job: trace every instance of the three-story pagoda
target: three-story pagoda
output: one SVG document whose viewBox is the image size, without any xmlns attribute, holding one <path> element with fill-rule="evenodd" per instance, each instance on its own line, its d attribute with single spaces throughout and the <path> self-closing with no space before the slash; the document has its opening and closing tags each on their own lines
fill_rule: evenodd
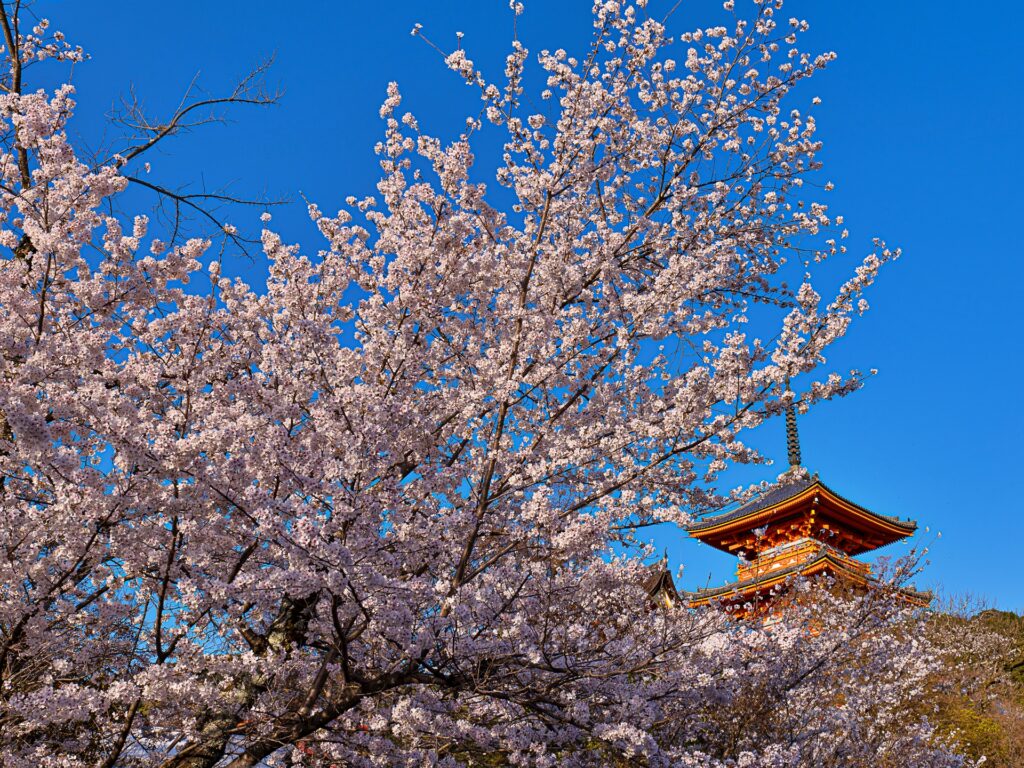
<svg viewBox="0 0 1024 768">
<path fill-rule="evenodd" d="M 840 495 L 802 468 L 794 411 L 791 407 L 786 414 L 788 453 L 793 479 L 733 511 L 705 518 L 688 527 L 689 535 L 718 549 L 740 557 L 735 581 L 717 588 L 701 589 L 687 595 L 691 608 L 714 602 L 746 611 L 781 591 L 792 577 L 829 574 L 839 582 L 857 589 L 869 588 L 874 581 L 870 565 L 855 558 L 859 555 L 911 536 L 917 527 L 915 522 L 873 512 Z M 926 605 L 931 598 L 928 594 L 903 589 L 903 597 L 916 604 Z"/>
</svg>

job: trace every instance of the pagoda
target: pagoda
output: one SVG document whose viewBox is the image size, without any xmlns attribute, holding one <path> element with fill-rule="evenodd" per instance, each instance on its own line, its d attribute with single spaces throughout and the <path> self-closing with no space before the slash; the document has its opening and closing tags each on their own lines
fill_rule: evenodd
<svg viewBox="0 0 1024 768">
<path fill-rule="evenodd" d="M 705 518 L 688 527 L 689 536 L 740 558 L 735 581 L 717 588 L 701 589 L 687 595 L 689 607 L 719 604 L 741 613 L 749 612 L 784 590 L 789 581 L 796 576 L 831 575 L 837 582 L 861 591 L 875 583 L 870 566 L 855 557 L 913 535 L 917 527 L 915 522 L 873 512 L 840 495 L 802 467 L 795 413 L 791 405 L 786 412 L 787 449 L 792 479 L 732 511 Z M 927 605 L 931 595 L 906 589 L 900 594 L 915 605 Z"/>
</svg>

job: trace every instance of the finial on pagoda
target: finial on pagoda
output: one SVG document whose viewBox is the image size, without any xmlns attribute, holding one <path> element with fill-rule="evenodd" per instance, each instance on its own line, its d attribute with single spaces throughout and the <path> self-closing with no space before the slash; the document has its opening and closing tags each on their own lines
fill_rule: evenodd
<svg viewBox="0 0 1024 768">
<path fill-rule="evenodd" d="M 791 401 L 787 406 L 785 415 L 786 427 L 787 448 L 789 463 L 791 467 L 799 467 L 801 464 L 801 454 L 798 431 L 797 428 L 795 407 Z M 787 378 L 786 385 L 786 391 L 792 393 Z"/>
</svg>

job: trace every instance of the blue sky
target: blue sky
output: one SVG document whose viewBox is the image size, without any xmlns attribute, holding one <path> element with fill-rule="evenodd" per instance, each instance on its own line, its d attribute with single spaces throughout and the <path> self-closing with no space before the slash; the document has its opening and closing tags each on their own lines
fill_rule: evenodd
<svg viewBox="0 0 1024 768">
<path fill-rule="evenodd" d="M 788 2 L 784 13 L 809 19 L 813 45 L 838 51 L 839 59 L 812 88 L 825 101 L 817 115 L 828 177 L 837 183 L 831 205 L 846 216 L 853 246 L 867 247 L 876 234 L 905 250 L 869 296 L 872 308 L 829 358 L 834 368 L 879 368 L 862 392 L 816 409 L 800 421 L 805 464 L 841 494 L 880 512 L 915 518 L 923 528 L 917 540 L 930 546 L 931 563 L 917 584 L 955 594 L 969 593 L 1001 608 L 1024 611 L 1024 578 L 1018 564 L 1024 531 L 1022 417 L 1021 223 L 1024 219 L 1021 135 L 1024 58 L 1019 55 L 1024 6 L 1006 1 L 977 6 L 958 2 Z M 414 23 L 447 50 L 460 30 L 472 59 L 498 72 L 512 30 L 505 0 L 392 0 L 388 3 L 227 1 L 59 3 L 43 1 L 34 7 L 94 57 L 74 71 L 81 107 L 75 129 L 93 146 L 104 138 L 103 115 L 132 84 L 154 113 L 168 112 L 197 71 L 211 93 L 229 85 L 263 57 L 277 53 L 270 81 L 285 91 L 280 107 L 236 112 L 233 123 L 186 136 L 152 159 L 154 181 L 194 181 L 298 201 L 275 214 L 275 224 L 287 237 L 320 247 L 306 221 L 300 194 L 333 211 L 348 194 L 368 194 L 378 175 L 372 148 L 382 132 L 376 113 L 388 80 L 399 80 L 408 107 L 428 132 L 451 137 L 475 103 L 433 50 L 408 34 Z M 580 50 L 589 36 L 589 0 L 527 0 L 520 34 L 532 52 L 547 47 Z M 732 575 L 733 559 L 668 531 L 657 538 L 675 565 L 686 564 L 682 585 L 719 584 Z M 677 33 L 721 18 L 718 3 L 684 0 L 668 28 Z M 785 447 L 781 422 L 768 425 L 751 441 L 784 463 Z M 759 468 L 741 479 L 773 478 L 777 469 Z M 257 280 L 262 263 L 235 266 Z"/>
</svg>

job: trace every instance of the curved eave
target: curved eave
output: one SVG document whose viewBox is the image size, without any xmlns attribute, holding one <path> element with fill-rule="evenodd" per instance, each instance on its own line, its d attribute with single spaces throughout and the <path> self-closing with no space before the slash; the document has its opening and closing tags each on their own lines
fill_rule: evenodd
<svg viewBox="0 0 1024 768">
<path fill-rule="evenodd" d="M 902 521 L 872 512 L 840 496 L 819 481 L 815 481 L 810 485 L 775 503 L 759 509 L 754 509 L 745 514 L 740 510 L 696 523 L 687 528 L 688 535 L 717 547 L 715 539 L 721 536 L 748 531 L 762 523 L 784 515 L 818 496 L 827 501 L 823 506 L 831 512 L 848 518 L 859 529 L 883 536 L 892 542 L 913 534 L 917 527 L 914 521 Z"/>
<path fill-rule="evenodd" d="M 692 608 L 702 607 L 714 602 L 733 603 L 743 601 L 760 593 L 769 592 L 795 576 L 812 576 L 827 570 L 858 586 L 865 586 L 876 584 L 876 580 L 862 573 L 850 570 L 845 564 L 828 554 L 824 554 L 809 562 L 782 569 L 765 577 L 727 584 L 720 587 L 708 589 L 700 589 L 694 592 L 685 594 L 687 605 Z M 899 592 L 904 599 L 918 607 L 926 607 L 932 600 L 932 593 L 902 587 Z"/>
<path fill-rule="evenodd" d="M 850 570 L 841 561 L 826 553 L 810 561 L 791 566 L 763 576 L 727 584 L 720 587 L 699 590 L 686 594 L 690 607 L 699 607 L 717 599 L 724 599 L 728 602 L 736 601 L 760 592 L 768 591 L 784 583 L 794 576 L 811 576 L 826 570 L 831 570 L 860 585 L 868 584 L 868 579 L 863 574 Z"/>
</svg>

